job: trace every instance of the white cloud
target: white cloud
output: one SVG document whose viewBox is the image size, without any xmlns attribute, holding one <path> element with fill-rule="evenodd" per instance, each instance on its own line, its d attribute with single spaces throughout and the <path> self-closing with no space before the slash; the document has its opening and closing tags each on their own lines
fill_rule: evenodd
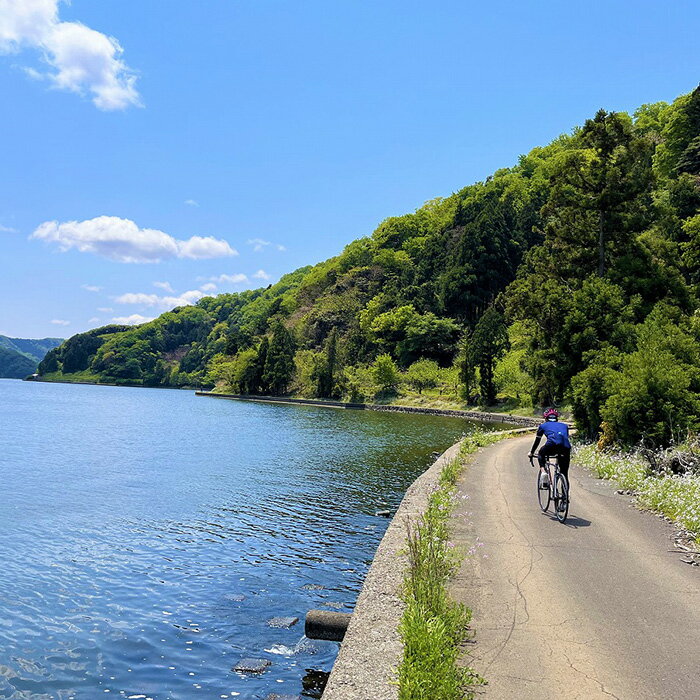
<svg viewBox="0 0 700 700">
<path fill-rule="evenodd" d="M 247 275 L 240 273 L 235 273 L 233 274 L 222 274 L 218 276 L 209 278 L 211 282 L 219 284 L 239 284 L 244 283 L 248 281 Z"/>
<path fill-rule="evenodd" d="M 88 320 L 88 323 L 97 323 L 101 320 L 97 317 L 93 317 Z"/>
<path fill-rule="evenodd" d="M 103 288 L 99 286 L 93 285 L 84 284 L 80 286 L 87 291 L 96 293 L 101 291 Z"/>
<path fill-rule="evenodd" d="M 141 293 L 126 293 L 119 296 L 114 299 L 115 303 L 126 304 L 141 305 L 151 307 L 161 307 L 164 309 L 171 309 L 180 306 L 192 305 L 205 295 L 201 290 L 189 290 L 177 296 L 159 296 L 155 294 Z"/>
<path fill-rule="evenodd" d="M 70 325 L 70 321 L 65 320 L 61 319 L 54 319 L 50 321 L 50 323 L 56 325 L 65 326 Z"/>
<path fill-rule="evenodd" d="M 263 251 L 265 247 L 271 245 L 271 242 L 258 238 L 250 239 L 246 242 L 250 245 L 252 245 L 255 252 L 259 252 Z"/>
<path fill-rule="evenodd" d="M 159 281 L 155 281 L 154 283 L 153 281 L 153 286 L 162 289 L 167 292 L 174 293 L 174 289 L 172 287 L 169 282 L 165 281 L 163 282 Z"/>
<path fill-rule="evenodd" d="M 140 228 L 133 221 L 110 216 L 101 216 L 89 220 L 59 223 L 55 221 L 43 222 L 30 237 L 57 244 L 62 253 L 75 247 L 78 251 L 93 253 L 118 262 L 127 263 L 155 263 L 165 259 L 180 258 L 200 259 L 230 256 L 239 254 L 224 240 L 207 237 L 194 236 L 186 240 L 178 240 L 168 234 L 155 229 Z"/>
<path fill-rule="evenodd" d="M 111 319 L 112 323 L 123 325 L 136 325 L 147 322 L 153 320 L 153 317 L 146 317 L 139 314 L 131 314 L 133 315 L 115 317 Z"/>
<path fill-rule="evenodd" d="M 255 279 L 268 280 L 272 277 L 271 276 L 263 270 L 259 268 L 259 270 L 251 276 Z"/>
<path fill-rule="evenodd" d="M 48 79 L 56 88 L 80 94 L 90 94 L 95 105 L 102 110 L 117 110 L 140 104 L 139 95 L 135 88 L 136 77 L 122 59 L 123 50 L 118 41 L 79 22 L 63 22 L 58 17 L 58 0 L 0 0 L 0 53 L 15 53 L 27 48 L 37 50 L 50 69 L 43 73 L 33 68 L 25 69 L 31 77 Z"/>
<path fill-rule="evenodd" d="M 96 310 L 103 313 L 109 313 L 113 312 L 113 308 L 109 307 L 100 307 Z"/>
<path fill-rule="evenodd" d="M 202 291 L 207 292 L 212 292 L 216 290 L 217 289 L 217 285 L 211 282 L 209 283 L 203 284 L 200 288 Z"/>
<path fill-rule="evenodd" d="M 184 201 L 184 204 L 194 207 L 200 207 L 199 202 L 193 199 L 188 199 Z"/>
<path fill-rule="evenodd" d="M 253 246 L 253 252 L 261 252 L 270 246 L 273 246 L 276 250 L 281 251 L 286 251 L 286 247 L 280 244 L 273 243 L 269 241 L 259 238 L 247 239 L 247 244 Z"/>
<path fill-rule="evenodd" d="M 0 225 L 0 232 L 12 233 L 16 233 L 18 231 L 17 230 L 13 228 Z"/>
</svg>

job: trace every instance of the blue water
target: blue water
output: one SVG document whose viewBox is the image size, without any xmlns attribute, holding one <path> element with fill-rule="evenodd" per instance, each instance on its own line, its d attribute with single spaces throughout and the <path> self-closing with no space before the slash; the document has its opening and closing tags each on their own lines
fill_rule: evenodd
<svg viewBox="0 0 700 700">
<path fill-rule="evenodd" d="M 469 426 L 457 419 L 248 403 L 200 398 L 186 391 L 47 384 L 0 380 L 0 473 L 3 485 L 0 512 L 0 698 L 30 700 L 109 697 L 164 698 L 265 698 L 269 693 L 302 694 L 302 678 L 308 669 L 330 669 L 338 647 L 333 643 L 308 641 L 303 636 L 303 617 L 310 608 L 351 610 L 387 521 L 374 515 L 377 509 L 396 506 L 409 483 L 430 463 L 430 452 L 450 446 Z M 273 664 L 260 676 L 245 676 L 231 670 L 242 657 L 268 658 Z M 289 629 L 270 628 L 267 621 L 274 616 L 299 616 L 300 623 Z"/>
</svg>

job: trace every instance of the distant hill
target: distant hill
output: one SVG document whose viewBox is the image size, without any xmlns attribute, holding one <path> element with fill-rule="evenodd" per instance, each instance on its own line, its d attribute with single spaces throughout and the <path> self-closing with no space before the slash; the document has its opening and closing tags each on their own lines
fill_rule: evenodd
<svg viewBox="0 0 700 700">
<path fill-rule="evenodd" d="M 0 378 L 22 378 L 35 372 L 39 363 L 49 351 L 63 343 L 63 338 L 53 338 L 33 339 L 13 338 L 0 335 Z"/>
<path fill-rule="evenodd" d="M 0 335 L 0 348 L 4 348 L 8 350 L 12 350 L 33 359 L 36 359 L 37 363 L 41 361 L 49 350 L 59 346 L 65 340 L 62 338 L 53 338 L 33 339 L 13 338 Z"/>
</svg>

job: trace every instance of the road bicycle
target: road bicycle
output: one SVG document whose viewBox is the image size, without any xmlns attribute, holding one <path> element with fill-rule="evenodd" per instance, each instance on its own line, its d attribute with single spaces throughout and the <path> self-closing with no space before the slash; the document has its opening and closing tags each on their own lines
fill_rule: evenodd
<svg viewBox="0 0 700 700">
<path fill-rule="evenodd" d="M 537 486 L 538 499 L 540 507 L 544 513 L 548 510 L 551 501 L 554 505 L 554 510 L 557 520 L 562 523 L 567 519 L 569 505 L 569 491 L 567 479 L 560 471 L 558 457 L 554 456 L 547 457 L 545 464 L 545 471 L 539 470 L 539 463 L 535 465 L 533 456 L 529 456 L 530 464 L 538 467 Z"/>
</svg>

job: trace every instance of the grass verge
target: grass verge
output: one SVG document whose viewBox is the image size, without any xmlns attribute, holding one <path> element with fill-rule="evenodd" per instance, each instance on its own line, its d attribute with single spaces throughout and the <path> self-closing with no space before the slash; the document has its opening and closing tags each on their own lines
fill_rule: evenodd
<svg viewBox="0 0 700 700">
<path fill-rule="evenodd" d="M 700 546 L 700 477 L 653 473 L 649 466 L 649 462 L 639 455 L 633 453 L 599 451 L 594 444 L 577 447 L 575 455 L 577 462 L 589 468 L 600 478 L 612 480 L 624 488 L 634 492 L 641 506 L 670 518 L 690 533 Z"/>
<path fill-rule="evenodd" d="M 468 635 L 467 627 L 471 618 L 471 610 L 464 605 L 454 602 L 448 597 L 446 584 L 457 568 L 461 557 L 449 544 L 449 520 L 453 507 L 456 481 L 465 465 L 465 458 L 479 448 L 503 440 L 503 435 L 477 431 L 464 438 L 458 458 L 447 464 L 442 471 L 437 489 L 431 494 L 426 512 L 415 521 L 407 523 L 408 531 L 407 538 L 409 566 L 404 578 L 403 598 L 406 605 L 399 629 L 404 648 L 403 658 L 398 671 L 399 700 L 460 700 L 474 696 L 469 689 L 482 684 L 483 680 L 471 669 L 459 666 L 460 645 Z"/>
</svg>

